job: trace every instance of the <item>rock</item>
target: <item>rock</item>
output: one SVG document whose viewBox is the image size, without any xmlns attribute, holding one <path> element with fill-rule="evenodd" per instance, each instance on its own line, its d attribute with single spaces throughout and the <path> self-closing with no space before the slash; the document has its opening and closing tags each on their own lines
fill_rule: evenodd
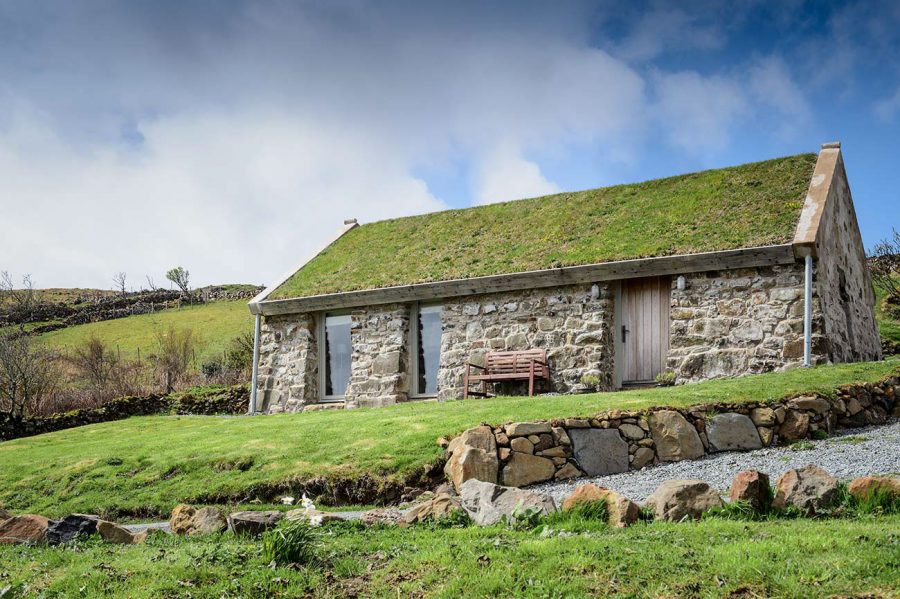
<svg viewBox="0 0 900 599">
<path fill-rule="evenodd" d="M 545 457 L 556 458 L 564 458 L 568 456 L 568 453 L 565 447 L 561 446 L 556 446 L 545 450 L 538 453 L 538 455 Z"/>
<path fill-rule="evenodd" d="M 714 416 L 706 421 L 706 432 L 711 451 L 752 450 L 762 448 L 762 443 L 756 428 L 751 419 L 747 416 L 735 413 L 725 413 Z"/>
<path fill-rule="evenodd" d="M 188 532 L 189 535 L 204 535 L 218 533 L 226 530 L 228 526 L 227 520 L 223 513 L 220 509 L 213 507 L 205 507 L 196 511 L 192 523 L 191 528 Z"/>
<path fill-rule="evenodd" d="M 97 531 L 103 540 L 110 543 L 119 544 L 136 544 L 144 541 L 148 535 L 146 530 L 140 533 L 133 533 L 123 527 L 111 522 L 100 520 L 97 524 Z"/>
<path fill-rule="evenodd" d="M 559 469 L 556 473 L 554 477 L 557 480 L 566 480 L 579 477 L 583 474 L 577 467 L 570 463 L 567 463 Z"/>
<path fill-rule="evenodd" d="M 788 404 L 788 406 L 794 409 L 814 411 L 819 414 L 824 414 L 831 410 L 831 404 L 825 399 L 815 396 L 808 396 L 806 397 L 799 397 L 791 400 Z"/>
<path fill-rule="evenodd" d="M 548 450 L 554 446 L 554 440 L 552 435 L 544 433 L 544 434 L 538 435 L 538 441 L 534 445 L 534 452 L 537 453 L 542 452 Z"/>
<path fill-rule="evenodd" d="M 496 452 L 490 452 L 474 447 L 463 447 L 462 449 L 455 451 L 445 465 L 444 471 L 455 487 L 457 491 L 465 481 L 472 479 L 490 482 L 496 482 L 499 468 L 499 462 Z"/>
<path fill-rule="evenodd" d="M 787 441 L 793 441 L 806 438 L 809 426 L 809 415 L 795 410 L 786 410 L 784 419 L 779 428 L 779 434 L 781 439 Z"/>
<path fill-rule="evenodd" d="M 761 442 L 764 447 L 767 447 L 771 445 L 773 439 L 774 433 L 771 428 L 763 427 L 757 427 L 757 431 L 760 437 Z"/>
<path fill-rule="evenodd" d="M 520 436 L 538 435 L 544 433 L 551 433 L 551 425 L 547 422 L 520 422 L 506 425 L 506 433 L 510 438 Z"/>
<path fill-rule="evenodd" d="M 483 425 L 465 431 L 450 441 L 447 448 L 448 453 L 453 453 L 458 449 L 465 446 L 478 448 L 490 452 L 496 450 L 496 441 L 491 427 Z"/>
<path fill-rule="evenodd" d="M 434 491 L 435 496 L 442 494 L 447 494 L 452 496 L 456 496 L 456 492 L 452 485 L 448 483 L 442 483 L 435 488 Z"/>
<path fill-rule="evenodd" d="M 651 413 L 649 420 L 652 437 L 657 450 L 657 455 L 661 461 L 672 462 L 701 457 L 706 452 L 696 430 L 679 412 L 672 410 L 664 410 Z"/>
<path fill-rule="evenodd" d="M 750 417 L 754 424 L 758 426 L 765 426 L 769 427 L 774 425 L 776 422 L 775 411 L 771 408 L 763 407 L 751 409 Z"/>
<path fill-rule="evenodd" d="M 548 480 L 554 477 L 556 470 L 552 460 L 546 458 L 523 453 L 514 452 L 502 470 L 502 480 L 505 486 L 520 487 Z"/>
<path fill-rule="evenodd" d="M 470 480 L 462 485 L 460 492 L 460 503 L 475 523 L 481 525 L 491 525 L 500 522 L 504 516 L 510 517 L 514 510 L 536 510 L 545 515 L 556 511 L 556 507 L 551 497 L 545 494 L 503 486 L 481 481 Z"/>
<path fill-rule="evenodd" d="M 738 473 L 733 480 L 730 491 L 730 498 L 732 502 L 740 501 L 749 503 L 757 512 L 763 513 L 769 510 L 772 500 L 772 493 L 768 476 L 761 472 L 754 470 L 746 470 Z"/>
<path fill-rule="evenodd" d="M 830 475 L 822 469 L 814 465 L 808 465 L 798 470 L 790 470 L 782 475 L 776 483 L 776 489 L 773 507 L 780 509 L 790 506 L 796 507 L 808 514 L 813 514 L 833 506 L 839 496 L 839 486 L 838 479 Z"/>
<path fill-rule="evenodd" d="M 534 446 L 531 441 L 524 437 L 518 437 L 510 440 L 510 447 L 513 451 L 522 453 L 531 454 L 534 452 Z"/>
<path fill-rule="evenodd" d="M 25 543 L 36 544 L 43 544 L 46 540 L 46 532 L 49 524 L 49 520 L 41 515 L 25 515 L 15 516 L 5 519 L 0 525 L 0 544 L 21 544 Z"/>
<path fill-rule="evenodd" d="M 608 522 L 610 526 L 622 528 L 631 525 L 639 519 L 640 513 L 639 506 L 622 495 L 614 491 L 591 484 L 579 485 L 563 502 L 562 511 L 568 511 L 580 504 L 596 501 L 603 501 L 607 504 L 608 516 Z"/>
<path fill-rule="evenodd" d="M 629 469 L 628 452 L 628 444 L 621 437 L 617 429 L 574 429 L 569 432 L 573 443 L 574 458 L 581 470 L 591 477 L 624 472 Z"/>
<path fill-rule="evenodd" d="M 362 513 L 359 519 L 362 524 L 366 526 L 380 525 L 391 526 L 397 525 L 403 519 L 403 514 L 399 509 L 393 508 L 376 508 Z"/>
<path fill-rule="evenodd" d="M 468 430 L 452 440 L 448 448 L 450 456 L 443 470 L 454 486 L 458 490 L 465 481 L 471 479 L 483 480 L 496 483 L 499 466 L 499 461 L 497 455 L 496 439 L 490 426 L 479 426 Z"/>
<path fill-rule="evenodd" d="M 228 525 L 227 520 L 220 509 L 213 507 L 205 507 L 198 510 L 188 504 L 179 504 L 172 512 L 169 523 L 173 533 L 180 535 L 201 535 L 217 533 L 226 530 Z"/>
<path fill-rule="evenodd" d="M 893 476 L 865 476 L 854 479 L 850 484 L 848 490 L 851 495 L 859 501 L 863 501 L 876 492 L 882 493 L 895 499 L 900 499 L 900 478 Z"/>
<path fill-rule="evenodd" d="M 312 520 L 314 517 L 322 523 L 340 521 L 344 520 L 340 516 L 333 512 L 328 512 L 316 510 L 308 510 L 304 508 L 299 508 L 285 512 L 284 517 L 289 520 Z"/>
<path fill-rule="evenodd" d="M 630 465 L 632 469 L 638 470 L 652 463 L 655 456 L 655 454 L 653 450 L 646 447 L 639 447 L 634 454 L 634 458 Z"/>
<path fill-rule="evenodd" d="M 182 535 L 187 534 L 191 526 L 192 520 L 196 510 L 194 507 L 186 504 L 178 504 L 172 511 L 169 522 L 170 528 L 174 534 Z"/>
<path fill-rule="evenodd" d="M 73 514 L 67 516 L 60 520 L 55 520 L 49 521 L 46 536 L 48 544 L 52 545 L 56 545 L 69 542 L 79 537 L 83 537 L 90 536 L 97 533 L 97 525 L 100 519 L 97 515 Z"/>
<path fill-rule="evenodd" d="M 459 501 L 455 498 L 447 494 L 441 494 L 436 496 L 432 499 L 419 504 L 414 507 L 405 514 L 402 519 L 403 524 L 411 524 L 428 520 L 432 520 L 436 521 L 449 517 L 458 510 L 462 509 Z"/>
<path fill-rule="evenodd" d="M 711 508 L 724 505 L 718 493 L 705 482 L 700 480 L 670 480 L 663 483 L 647 498 L 645 505 L 653 509 L 657 520 L 680 521 L 687 519 L 699 519 L 702 513 Z"/>
<path fill-rule="evenodd" d="M 622 434 L 628 439 L 636 441 L 644 438 L 644 430 L 640 427 L 634 424 L 627 423 L 620 425 L 619 429 Z"/>
<path fill-rule="evenodd" d="M 567 446 L 571 444 L 571 440 L 563 427 L 553 427 L 552 432 L 553 438 L 558 445 L 562 445 Z"/>
<path fill-rule="evenodd" d="M 284 516 L 282 512 L 271 510 L 273 511 L 241 511 L 232 513 L 228 517 L 228 527 L 235 534 L 240 535 L 259 536 L 265 531 L 275 527 Z"/>
</svg>

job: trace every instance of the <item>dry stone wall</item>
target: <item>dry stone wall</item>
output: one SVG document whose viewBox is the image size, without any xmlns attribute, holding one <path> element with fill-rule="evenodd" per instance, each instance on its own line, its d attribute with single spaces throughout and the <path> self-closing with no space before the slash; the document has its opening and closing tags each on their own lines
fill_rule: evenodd
<svg viewBox="0 0 900 599">
<path fill-rule="evenodd" d="M 801 263 L 787 265 L 691 274 L 686 277 L 687 283 L 685 290 L 678 290 L 673 284 L 668 368 L 675 372 L 679 382 L 699 381 L 717 377 L 767 372 L 802 363 L 803 349 L 804 271 Z M 819 300 L 815 296 L 813 314 L 813 357 L 815 363 L 827 361 L 828 355 Z"/>
<path fill-rule="evenodd" d="M 318 402 L 318 347 L 316 341 L 316 318 L 310 314 L 295 314 L 291 315 L 267 317 L 261 327 L 258 391 L 258 405 L 260 410 L 270 413 L 301 411 L 306 406 Z"/>
<path fill-rule="evenodd" d="M 662 407 L 643 411 L 610 411 L 588 418 L 572 418 L 547 421 L 509 423 L 497 426 L 482 425 L 450 441 L 445 472 L 457 488 L 470 478 L 512 486 L 524 486 L 546 481 L 570 479 L 585 475 L 598 476 L 636 470 L 659 463 L 695 459 L 714 452 L 751 450 L 830 434 L 835 429 L 884 423 L 891 417 L 900 416 L 900 403 L 896 395 L 900 386 L 900 377 L 895 376 L 876 384 L 847 385 L 836 390 L 834 396 L 808 395 L 773 402 L 725 403 L 680 409 Z M 467 459 L 471 462 L 477 457 L 478 468 L 463 466 Z M 493 443 L 484 439 L 489 430 L 493 432 Z M 470 442 L 476 430 L 478 443 Z"/>
<path fill-rule="evenodd" d="M 553 391 L 571 392 L 585 374 L 599 377 L 601 390 L 613 389 L 613 296 L 609 284 L 598 284 L 598 294 L 592 295 L 591 284 L 531 290 L 522 292 L 481 295 L 447 301 L 443 307 L 441 360 L 438 376 L 439 399 L 455 399 L 462 396 L 465 363 L 483 364 L 484 353 L 495 351 L 546 348 L 551 368 Z M 522 389 L 507 384 L 504 393 L 522 393 Z"/>
<path fill-rule="evenodd" d="M 348 407 L 379 407 L 407 400 L 409 395 L 409 361 L 408 352 L 409 308 L 404 304 L 391 304 L 353 312 L 351 318 L 351 378 L 346 394 Z"/>
</svg>

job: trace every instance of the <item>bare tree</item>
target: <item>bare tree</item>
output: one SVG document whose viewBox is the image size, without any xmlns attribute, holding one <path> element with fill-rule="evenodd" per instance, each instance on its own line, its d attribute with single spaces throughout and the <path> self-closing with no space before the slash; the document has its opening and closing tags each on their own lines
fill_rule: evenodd
<svg viewBox="0 0 900 599">
<path fill-rule="evenodd" d="M 97 336 L 93 335 L 83 345 L 77 346 L 66 361 L 74 368 L 76 375 L 87 383 L 98 400 L 103 401 L 110 399 L 114 392 L 114 384 L 118 382 L 117 372 L 120 361 L 117 354 L 113 351 Z"/>
<path fill-rule="evenodd" d="M 28 336 L 11 332 L 0 333 L 0 413 L 11 419 L 21 420 L 40 402 L 57 391 L 61 380 L 61 373 L 56 362 L 56 356 L 47 350 L 33 345 Z"/>
<path fill-rule="evenodd" d="M 14 285 L 12 275 L 7 271 L 0 271 L 0 299 L 7 299 L 12 303 L 14 307 L 24 310 L 30 310 L 37 302 L 32 278 L 30 274 L 23 275 L 22 280 L 22 284 L 19 289 Z"/>
<path fill-rule="evenodd" d="M 154 280 L 150 275 L 146 275 L 146 280 L 148 284 L 150 292 L 151 291 L 156 291 L 158 288 Z"/>
<path fill-rule="evenodd" d="M 875 245 L 871 253 L 869 261 L 871 275 L 875 285 L 885 290 L 888 297 L 888 303 L 900 305 L 900 233 L 894 228 L 892 238 L 885 239 Z"/>
<path fill-rule="evenodd" d="M 166 392 L 171 393 L 174 389 L 175 383 L 187 373 L 192 361 L 198 345 L 198 340 L 191 328 L 177 329 L 171 325 L 165 330 L 156 330 L 156 352 L 155 357 L 159 371 L 164 376 Z"/>
<path fill-rule="evenodd" d="M 190 273 L 182 267 L 178 266 L 167 271 L 166 278 L 173 283 L 186 295 L 190 293 Z"/>
<path fill-rule="evenodd" d="M 126 295 L 126 272 L 118 272 L 114 274 L 112 279 L 116 289 L 124 296 Z"/>
</svg>

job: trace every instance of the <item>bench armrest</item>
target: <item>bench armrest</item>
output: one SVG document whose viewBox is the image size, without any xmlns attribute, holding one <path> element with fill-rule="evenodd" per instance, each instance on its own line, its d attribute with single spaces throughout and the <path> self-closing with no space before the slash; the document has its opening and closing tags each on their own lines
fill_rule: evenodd
<svg viewBox="0 0 900 599">
<path fill-rule="evenodd" d="M 488 370 L 485 367 L 477 365 L 478 364 L 468 363 L 465 365 L 468 367 L 480 369 L 480 370 L 484 371 Z"/>
</svg>

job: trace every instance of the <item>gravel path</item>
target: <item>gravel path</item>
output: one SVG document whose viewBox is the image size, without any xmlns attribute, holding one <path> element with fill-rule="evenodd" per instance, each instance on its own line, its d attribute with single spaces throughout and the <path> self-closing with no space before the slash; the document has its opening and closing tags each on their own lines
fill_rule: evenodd
<svg viewBox="0 0 900 599">
<path fill-rule="evenodd" d="M 723 492 L 727 491 L 735 474 L 741 470 L 754 469 L 767 473 L 774 484 L 776 478 L 785 471 L 814 463 L 838 478 L 847 479 L 859 476 L 900 472 L 900 420 L 890 424 L 842 431 L 837 435 L 821 441 L 810 441 L 812 449 L 796 449 L 788 447 L 767 448 L 755 451 L 719 453 L 697 460 L 667 464 L 627 473 L 590 478 L 580 478 L 572 481 L 534 485 L 529 489 L 551 494 L 558 505 L 578 485 L 590 482 L 615 490 L 635 501 L 642 502 L 664 481 L 672 479 L 701 479 Z"/>
</svg>

